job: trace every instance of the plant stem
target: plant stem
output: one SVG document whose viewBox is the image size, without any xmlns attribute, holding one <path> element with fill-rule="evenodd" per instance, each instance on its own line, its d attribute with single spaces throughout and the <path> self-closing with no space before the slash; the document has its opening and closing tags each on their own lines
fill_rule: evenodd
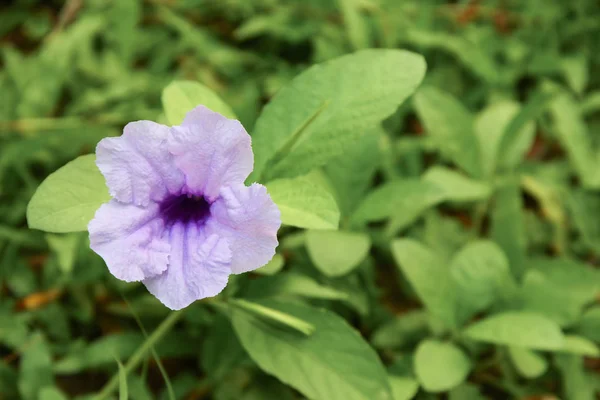
<svg viewBox="0 0 600 400">
<path fill-rule="evenodd" d="M 124 367 L 125 375 L 127 375 L 138 366 L 150 349 L 162 339 L 162 338 L 184 314 L 184 310 L 180 310 L 172 313 L 166 318 L 136 351 L 127 362 Z M 102 389 L 100 393 L 93 400 L 101 400 L 106 398 L 112 394 L 117 388 L 119 384 L 119 377 L 117 373 L 111 379 Z"/>
</svg>

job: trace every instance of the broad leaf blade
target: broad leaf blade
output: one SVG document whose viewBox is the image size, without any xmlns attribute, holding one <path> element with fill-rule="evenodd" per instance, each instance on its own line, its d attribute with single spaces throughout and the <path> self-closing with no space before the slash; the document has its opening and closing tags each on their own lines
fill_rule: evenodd
<svg viewBox="0 0 600 400">
<path fill-rule="evenodd" d="M 177 125 L 181 124 L 186 114 L 194 108 L 200 105 L 203 105 L 211 110 L 219 113 L 228 118 L 236 119 L 235 113 L 231 109 L 219 96 L 210 89 L 198 82 L 190 81 L 174 81 L 163 90 L 162 97 L 163 106 L 167 119 L 171 125 Z"/>
<path fill-rule="evenodd" d="M 248 181 L 256 181 L 262 178 L 291 177 L 303 174 L 341 154 L 358 138 L 365 134 L 393 112 L 419 85 L 424 75 L 426 67 L 422 57 L 409 51 L 371 49 L 344 56 L 308 69 L 280 91 L 264 109 L 256 124 L 253 134 L 253 142 L 255 154 L 255 168 Z M 267 163 L 279 158 L 277 163 L 267 168 Z"/>
<path fill-rule="evenodd" d="M 59 233 L 86 231 L 88 223 L 93 217 L 100 205 L 111 200 L 103 177 L 95 164 L 95 154 L 89 155 L 81 156 L 67 164 L 49 176 L 38 188 L 28 205 L 27 212 L 27 220 L 30 228 Z"/>
<path fill-rule="evenodd" d="M 232 316 L 234 327 L 243 346 L 262 369 L 302 392 L 307 398 L 327 400 L 392 400 L 386 372 L 377 355 L 363 339 L 343 320 L 335 314 L 328 311 L 303 305 L 271 301 L 259 303 L 265 306 L 299 318 L 315 326 L 315 332 L 309 337 L 276 328 L 246 314 L 234 311 Z"/>
<path fill-rule="evenodd" d="M 278 207 L 281 213 L 281 219 L 283 224 L 304 228 L 315 229 L 337 229 L 340 216 L 339 210 L 333 196 L 325 189 L 321 186 L 304 177 L 292 179 L 280 179 L 269 182 L 266 186 L 271 197 Z"/>
</svg>

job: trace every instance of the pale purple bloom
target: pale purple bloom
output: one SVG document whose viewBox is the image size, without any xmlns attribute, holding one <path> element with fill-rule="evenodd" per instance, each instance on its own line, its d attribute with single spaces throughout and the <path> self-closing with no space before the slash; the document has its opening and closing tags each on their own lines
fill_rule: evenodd
<svg viewBox="0 0 600 400">
<path fill-rule="evenodd" d="M 125 281 L 142 281 L 151 293 L 170 309 L 180 309 L 199 299 L 216 295 L 225 287 L 230 273 L 238 274 L 261 267 L 271 259 L 278 243 L 277 232 L 280 225 L 280 213 L 263 186 L 255 183 L 248 187 L 243 184 L 253 168 L 253 156 L 250 137 L 239 122 L 200 106 L 188 113 L 181 126 L 169 127 L 148 121 L 129 122 L 121 137 L 103 139 L 96 148 L 97 164 L 104 177 L 113 199 L 99 208 L 89 226 L 91 248 L 103 258 L 113 276 Z"/>
</svg>

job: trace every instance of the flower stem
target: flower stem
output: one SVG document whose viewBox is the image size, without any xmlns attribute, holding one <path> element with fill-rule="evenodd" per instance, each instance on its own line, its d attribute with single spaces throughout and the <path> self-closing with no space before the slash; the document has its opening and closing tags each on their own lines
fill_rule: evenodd
<svg viewBox="0 0 600 400">
<path fill-rule="evenodd" d="M 142 344 L 130 358 L 125 365 L 124 368 L 125 375 L 127 375 L 138 366 L 150 349 L 162 339 L 162 338 L 184 314 L 184 310 L 180 310 L 172 313 L 168 316 Z M 93 400 L 101 400 L 106 398 L 112 394 L 117 388 L 119 384 L 119 375 L 115 374 L 111 379 L 102 389 L 100 393 Z"/>
</svg>

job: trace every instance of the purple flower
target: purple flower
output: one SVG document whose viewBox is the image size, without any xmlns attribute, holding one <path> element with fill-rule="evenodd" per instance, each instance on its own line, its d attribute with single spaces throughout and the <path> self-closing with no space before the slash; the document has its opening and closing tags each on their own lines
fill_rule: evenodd
<svg viewBox="0 0 600 400">
<path fill-rule="evenodd" d="M 119 279 L 126 281 L 141 281 L 154 296 L 171 309 L 182 309 L 196 300 L 217 295 L 226 285 L 230 273 L 238 274 L 261 267 L 271 259 L 278 244 L 277 233 L 280 223 L 280 213 L 263 186 L 255 183 L 248 187 L 243 183 L 253 169 L 253 156 L 250 137 L 238 121 L 229 119 L 200 105 L 187 114 L 181 126 L 169 127 L 148 121 L 129 122 L 121 137 L 103 139 L 96 148 L 97 165 L 104 176 L 113 199 L 99 208 L 89 226 L 91 248 L 104 259 L 111 273 Z"/>
</svg>

